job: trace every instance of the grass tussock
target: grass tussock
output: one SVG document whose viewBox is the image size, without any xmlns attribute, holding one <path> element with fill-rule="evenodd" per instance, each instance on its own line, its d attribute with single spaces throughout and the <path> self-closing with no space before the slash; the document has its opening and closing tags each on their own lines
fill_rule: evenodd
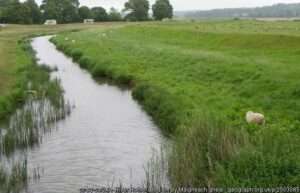
<svg viewBox="0 0 300 193">
<path fill-rule="evenodd" d="M 296 185 L 300 180 L 299 165 L 300 161 L 299 154 L 300 115 L 299 110 L 299 64 L 300 39 L 297 33 L 299 29 L 296 22 L 274 22 L 270 23 L 253 21 L 212 21 L 210 22 L 181 22 L 138 24 L 105 31 L 94 30 L 63 34 L 56 37 L 52 40 L 58 48 L 70 56 L 96 77 L 105 77 L 119 83 L 130 84 L 133 88 L 133 95 L 164 131 L 175 138 L 173 154 L 170 158 L 170 166 L 169 175 L 173 186 L 249 186 Z M 266 117 L 266 124 L 262 126 L 250 125 L 245 122 L 245 113 L 250 110 L 263 113 Z M 215 112 L 208 116 L 203 116 L 203 112 L 211 112 Z M 75 42 L 66 41 L 67 37 Z"/>
</svg>

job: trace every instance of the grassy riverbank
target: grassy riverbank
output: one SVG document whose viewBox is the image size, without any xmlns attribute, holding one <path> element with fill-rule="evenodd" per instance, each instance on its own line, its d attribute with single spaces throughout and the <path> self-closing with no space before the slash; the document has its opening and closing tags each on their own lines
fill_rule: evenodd
<svg viewBox="0 0 300 193">
<path fill-rule="evenodd" d="M 0 121 L 5 125 L 5 135 L 2 136 L 3 130 L 0 126 L 0 159 L 4 156 L 8 157 L 17 149 L 22 149 L 39 143 L 41 139 L 41 133 L 46 131 L 51 126 L 47 125 L 53 120 L 59 119 L 63 117 L 65 111 L 56 111 L 52 109 L 45 109 L 50 108 L 48 101 L 57 109 L 65 108 L 62 100 L 62 92 L 59 84 L 55 81 L 50 81 L 49 72 L 48 68 L 37 66 L 33 51 L 31 48 L 29 38 L 40 34 L 49 34 L 67 31 L 76 31 L 84 29 L 94 28 L 101 29 L 106 26 L 110 26 L 110 24 L 102 25 L 81 25 L 76 25 L 40 26 L 30 26 L 10 25 L 0 29 Z M 0 163 L 0 192 L 18 192 L 24 185 L 27 179 L 27 167 L 25 159 L 10 165 L 10 170 Z M 10 115 L 13 115 L 10 124 L 7 123 Z M 20 107 L 17 114 L 14 112 Z M 22 108 L 25 102 L 26 108 Z M 44 112 L 42 116 L 40 112 Z"/>
<path fill-rule="evenodd" d="M 67 33 L 58 36 L 53 40 L 59 48 L 79 62 L 81 66 L 87 69 L 96 77 L 107 77 L 119 83 L 132 85 L 133 89 L 133 95 L 144 107 L 166 134 L 174 136 L 175 141 L 174 150 L 170 159 L 170 177 L 174 186 L 180 185 L 235 186 L 256 186 L 295 185 L 300 184 L 300 149 L 299 136 L 300 132 L 299 89 L 300 81 L 298 77 L 300 70 L 298 63 L 300 50 L 299 23 L 294 22 L 223 21 L 218 22 L 184 23 L 184 22 L 139 24 L 116 29 L 109 29 L 105 31 L 95 30 Z M 245 113 L 250 110 L 261 112 L 265 114 L 267 120 L 264 126 L 249 125 L 245 123 Z"/>
<path fill-rule="evenodd" d="M 46 26 L 38 26 L 40 25 L 33 26 L 9 25 L 6 27 L 0 28 L 0 120 L 6 118 L 15 109 L 17 104 L 23 100 L 21 96 L 20 84 L 24 84 L 23 74 L 22 69 L 26 68 L 32 62 L 30 58 L 26 55 L 25 51 L 21 49 L 20 41 L 25 38 L 41 34 L 51 34 L 66 31 L 76 31 L 84 29 L 95 28 L 102 28 L 106 26 L 110 26 L 112 24 L 100 25 L 91 25 L 74 24 L 70 25 Z"/>
</svg>

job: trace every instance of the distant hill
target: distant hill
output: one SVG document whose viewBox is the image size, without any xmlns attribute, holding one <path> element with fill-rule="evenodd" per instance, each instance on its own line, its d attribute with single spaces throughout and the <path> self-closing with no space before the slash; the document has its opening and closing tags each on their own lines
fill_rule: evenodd
<svg viewBox="0 0 300 193">
<path fill-rule="evenodd" d="M 189 11 L 175 12 L 175 16 L 181 18 L 201 19 L 202 18 L 266 18 L 270 17 L 283 18 L 300 17 L 300 3 L 296 3 L 292 4 L 277 4 L 270 6 L 259 7 L 253 8 L 237 8 L 217 9 L 205 11 Z"/>
</svg>

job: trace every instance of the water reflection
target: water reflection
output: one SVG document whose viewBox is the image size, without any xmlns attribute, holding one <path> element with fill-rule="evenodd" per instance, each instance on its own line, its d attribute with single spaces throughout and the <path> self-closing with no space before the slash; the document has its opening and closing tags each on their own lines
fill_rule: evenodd
<svg viewBox="0 0 300 193">
<path fill-rule="evenodd" d="M 31 193 L 61 193 L 78 192 L 80 188 L 90 184 L 103 185 L 107 185 L 113 182 L 117 184 L 120 182 L 124 185 L 140 186 L 147 178 L 147 163 L 151 158 L 153 154 L 153 150 L 159 152 L 163 139 L 158 129 L 153 123 L 149 117 L 132 98 L 130 90 L 122 90 L 114 86 L 106 84 L 99 84 L 93 80 L 89 73 L 81 69 L 63 54 L 56 50 L 54 45 L 49 42 L 49 37 L 38 37 L 31 43 L 37 54 L 40 63 L 58 70 L 52 74 L 52 78 L 59 78 L 64 91 L 64 97 L 70 101 L 72 106 L 76 106 L 69 117 L 64 120 L 58 122 L 56 132 L 46 135 L 39 147 L 28 151 L 28 170 L 32 176 L 36 176 L 38 180 L 31 180 L 28 186 L 27 191 Z M 166 177 L 162 177 L 159 181 L 163 181 Z"/>
</svg>

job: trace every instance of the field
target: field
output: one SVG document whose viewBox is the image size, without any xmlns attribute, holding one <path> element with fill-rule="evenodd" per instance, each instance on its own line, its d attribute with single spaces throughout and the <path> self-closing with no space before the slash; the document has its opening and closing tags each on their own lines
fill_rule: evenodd
<svg viewBox="0 0 300 193">
<path fill-rule="evenodd" d="M 77 61 L 97 78 L 105 77 L 121 84 L 126 84 L 132 87 L 134 96 L 162 129 L 164 133 L 174 139 L 174 147 L 169 159 L 170 168 L 169 175 L 173 186 L 193 186 L 201 185 L 210 186 L 261 186 L 266 187 L 280 185 L 296 185 L 300 183 L 300 144 L 299 140 L 300 118 L 300 82 L 299 78 L 300 68 L 299 64 L 300 58 L 300 22 L 228 21 L 211 21 L 207 22 L 187 22 L 143 23 L 117 28 L 108 28 L 104 30 L 93 29 L 76 32 L 63 33 L 52 40 L 60 49 Z M 266 124 L 261 126 L 247 124 L 245 120 L 245 113 L 250 110 L 263 113 L 266 117 Z"/>
</svg>

